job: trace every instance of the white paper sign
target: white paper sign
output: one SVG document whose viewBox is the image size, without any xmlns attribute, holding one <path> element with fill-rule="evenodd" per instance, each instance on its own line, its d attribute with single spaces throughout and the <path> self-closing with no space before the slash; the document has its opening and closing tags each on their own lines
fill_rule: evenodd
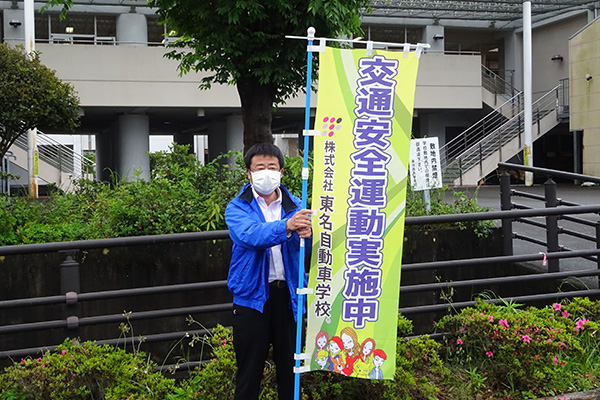
<svg viewBox="0 0 600 400">
<path fill-rule="evenodd" d="M 442 188 L 442 177 L 440 163 L 439 144 L 437 136 L 431 138 L 415 139 L 411 140 L 409 168 L 412 188 L 416 191 L 439 188 Z"/>
</svg>

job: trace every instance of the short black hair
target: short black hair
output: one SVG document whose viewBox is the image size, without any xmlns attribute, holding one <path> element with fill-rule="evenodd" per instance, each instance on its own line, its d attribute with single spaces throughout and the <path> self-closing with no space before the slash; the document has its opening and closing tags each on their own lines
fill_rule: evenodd
<svg viewBox="0 0 600 400">
<path fill-rule="evenodd" d="M 283 154 L 279 148 L 275 145 L 270 143 L 257 143 L 248 150 L 244 156 L 244 162 L 247 169 L 250 170 L 251 162 L 253 157 L 257 155 L 272 156 L 278 158 L 280 169 L 283 169 L 284 165 L 284 158 Z"/>
</svg>

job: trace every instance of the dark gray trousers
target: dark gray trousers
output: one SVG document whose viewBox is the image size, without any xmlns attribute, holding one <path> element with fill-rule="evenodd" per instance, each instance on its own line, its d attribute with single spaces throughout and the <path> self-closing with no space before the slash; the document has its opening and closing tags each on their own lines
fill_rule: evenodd
<svg viewBox="0 0 600 400">
<path fill-rule="evenodd" d="M 238 369 L 236 379 L 235 400 L 258 400 L 261 380 L 270 345 L 273 344 L 273 357 L 276 368 L 276 377 L 278 388 L 279 400 L 293 400 L 294 394 L 294 375 L 293 371 L 295 346 L 296 326 L 290 304 L 290 295 L 287 286 L 278 288 L 270 284 L 270 296 L 265 305 L 262 313 L 253 309 L 234 304 L 233 313 L 233 340 Z"/>
</svg>

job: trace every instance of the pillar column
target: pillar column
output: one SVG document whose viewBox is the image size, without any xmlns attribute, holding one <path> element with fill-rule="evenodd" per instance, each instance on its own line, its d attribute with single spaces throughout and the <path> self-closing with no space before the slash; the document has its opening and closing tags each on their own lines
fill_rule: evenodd
<svg viewBox="0 0 600 400">
<path fill-rule="evenodd" d="M 112 141 L 113 131 L 110 129 L 95 136 L 96 150 L 96 179 L 99 181 L 110 181 L 111 177 L 111 172 L 116 170 L 112 157 Z"/>
<path fill-rule="evenodd" d="M 209 138 L 208 145 L 208 161 L 212 160 L 220 154 L 224 154 L 232 150 L 238 150 L 242 152 L 244 147 L 243 140 L 243 123 L 241 115 L 229 115 L 225 120 L 215 121 L 211 121 L 208 125 L 208 134 Z M 234 165 L 235 163 L 235 159 L 229 159 L 227 164 Z"/>
<path fill-rule="evenodd" d="M 226 131 L 226 122 L 223 120 L 217 120 L 215 121 L 209 121 L 207 128 L 207 133 L 209 138 L 208 143 L 208 162 L 212 161 L 218 156 L 227 152 Z"/>
<path fill-rule="evenodd" d="M 444 26 L 438 25 L 431 25 L 423 27 L 423 33 L 422 42 L 430 44 L 430 48 L 429 51 L 435 52 L 439 52 L 444 53 L 445 47 Z"/>
<path fill-rule="evenodd" d="M 23 45 L 25 38 L 24 9 L 4 9 L 3 12 L 3 41 L 13 45 L 18 44 Z M 11 21 L 15 21 L 14 25 L 9 24 Z"/>
<path fill-rule="evenodd" d="M 226 118 L 226 137 L 227 151 L 235 150 L 239 151 L 243 153 L 244 149 L 244 129 L 242 117 L 243 116 L 235 114 L 237 115 L 231 115 Z M 235 159 L 231 158 L 227 160 L 229 165 L 234 166 L 235 164 Z"/>
<path fill-rule="evenodd" d="M 122 14 L 117 17 L 116 35 L 117 41 L 119 45 L 138 46 L 147 46 L 148 42 L 148 34 L 147 23 L 145 15 L 132 12 L 126 14 Z"/>
<path fill-rule="evenodd" d="M 137 171 L 141 171 L 139 179 L 149 180 L 150 176 L 149 145 L 149 116 L 141 114 L 128 114 L 119 116 L 118 127 L 116 156 L 119 179 L 131 179 L 136 177 Z"/>
<path fill-rule="evenodd" d="M 510 33 L 505 36 L 504 43 L 505 51 L 504 66 L 506 73 L 505 80 L 518 90 L 517 88 L 523 88 L 522 73 L 522 46 L 520 38 L 516 33 Z M 510 94 L 514 97 L 516 91 Z M 508 71 L 511 71 L 510 76 Z"/>
</svg>

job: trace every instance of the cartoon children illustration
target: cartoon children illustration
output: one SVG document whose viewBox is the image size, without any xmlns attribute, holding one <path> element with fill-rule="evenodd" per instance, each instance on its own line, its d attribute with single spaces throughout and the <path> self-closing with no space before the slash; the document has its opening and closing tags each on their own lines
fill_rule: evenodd
<svg viewBox="0 0 600 400">
<path fill-rule="evenodd" d="M 315 361 L 318 357 L 318 353 L 322 350 L 326 350 L 327 344 L 329 340 L 328 333 L 322 330 L 317 333 L 317 334 L 315 338 Z"/>
<path fill-rule="evenodd" d="M 328 369 L 333 372 L 342 373 L 344 366 L 344 354 L 342 353 L 343 343 L 340 337 L 334 335 L 329 342 L 329 360 Z"/>
<path fill-rule="evenodd" d="M 373 351 L 375 347 L 375 342 L 372 338 L 368 338 L 363 341 L 361 347 L 360 356 L 356 361 L 354 365 L 354 370 L 355 376 L 362 378 L 369 378 L 369 373 L 374 367 L 372 356 Z"/>
<path fill-rule="evenodd" d="M 323 370 L 327 369 L 327 365 L 329 360 L 329 354 L 327 350 L 319 350 L 316 355 L 316 361 L 320 368 L 318 369 Z"/>
<path fill-rule="evenodd" d="M 381 349 L 377 349 L 373 351 L 373 363 L 375 367 L 370 371 L 369 378 L 372 379 L 383 379 L 383 375 L 382 372 L 381 367 L 387 358 L 387 354 Z"/>
<path fill-rule="evenodd" d="M 344 349 L 345 354 L 346 352 L 346 361 L 344 366 L 343 373 L 348 376 L 352 375 L 354 363 L 360 355 L 360 346 L 357 335 L 353 328 L 347 327 L 341 330 L 340 336 L 343 343 Z"/>
</svg>

